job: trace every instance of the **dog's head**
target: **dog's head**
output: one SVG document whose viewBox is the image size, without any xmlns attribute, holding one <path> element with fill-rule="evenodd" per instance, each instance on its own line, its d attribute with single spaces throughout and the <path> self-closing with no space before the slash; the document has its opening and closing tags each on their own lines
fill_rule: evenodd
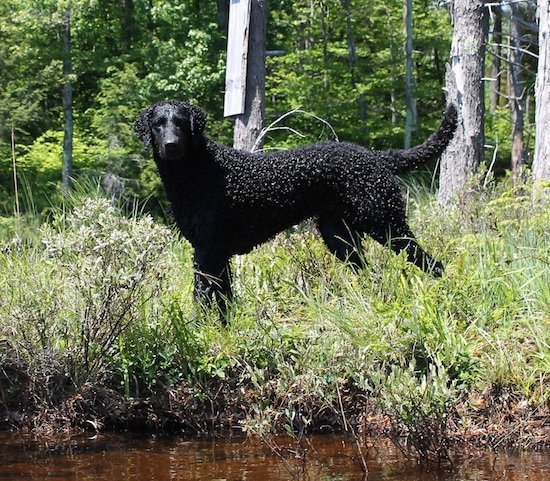
<svg viewBox="0 0 550 481">
<path fill-rule="evenodd" d="M 137 136 L 143 143 L 145 148 L 153 146 L 155 157 L 166 160 L 178 160 L 184 157 L 188 151 L 201 142 L 206 124 L 206 116 L 202 110 L 186 102 L 174 100 L 155 103 L 143 111 L 137 116 L 134 126 L 134 130 Z"/>
</svg>

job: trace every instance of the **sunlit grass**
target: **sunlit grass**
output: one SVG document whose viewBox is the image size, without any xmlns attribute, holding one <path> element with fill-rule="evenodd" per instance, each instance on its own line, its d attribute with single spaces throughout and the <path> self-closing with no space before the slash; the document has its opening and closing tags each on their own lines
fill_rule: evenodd
<svg viewBox="0 0 550 481">
<path fill-rule="evenodd" d="M 78 195 L 53 213 L 49 223 L 33 228 L 25 243 L 12 241 L 16 236 L 4 235 L 0 249 L 0 357 L 4 362 L 16 362 L 41 388 L 32 395 L 53 400 L 60 385 L 71 390 L 90 382 L 100 382 L 128 397 L 146 397 L 184 384 L 199 399 L 215 399 L 222 381 L 236 390 L 254 390 L 259 400 L 246 426 L 253 430 L 255 415 L 272 426 L 307 427 L 323 409 L 339 410 L 342 386 L 355 386 L 390 418 L 393 428 L 408 437 L 423 437 L 431 429 L 444 445 L 448 417 L 456 405 L 497 389 L 505 389 L 535 408 L 548 402 L 550 362 L 550 259 L 549 242 L 550 208 L 545 203 L 533 203 L 529 196 L 517 197 L 506 191 L 482 192 L 460 208 L 442 209 L 421 189 L 409 188 L 411 226 L 426 249 L 446 264 L 446 273 L 440 280 L 430 277 L 384 247 L 365 238 L 365 257 L 370 266 L 358 275 L 328 253 L 311 224 L 301 226 L 234 260 L 236 298 L 229 325 L 223 327 L 215 312 L 198 311 L 192 301 L 192 252 L 190 246 L 173 232 L 143 217 L 138 209 L 130 209 L 130 216 L 95 192 Z M 439 446 L 418 444 L 417 449 L 436 454 Z"/>
</svg>

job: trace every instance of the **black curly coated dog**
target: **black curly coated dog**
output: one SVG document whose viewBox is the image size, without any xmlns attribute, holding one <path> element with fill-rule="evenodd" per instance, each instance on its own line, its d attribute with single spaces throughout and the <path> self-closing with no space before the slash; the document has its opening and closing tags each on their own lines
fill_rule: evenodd
<svg viewBox="0 0 550 481">
<path fill-rule="evenodd" d="M 199 108 L 186 102 L 173 100 L 154 104 L 139 114 L 134 125 L 135 132 L 146 148 L 152 145 L 154 158 L 177 224 L 183 236 L 189 240 L 194 249 L 195 279 L 195 298 L 209 304 L 214 297 L 223 313 L 231 296 L 231 274 L 229 262 L 233 255 L 246 253 L 283 230 L 309 218 L 314 218 L 324 241 L 334 255 L 359 269 L 366 266 L 360 251 L 362 237 L 366 234 L 397 252 L 404 250 L 410 262 L 435 276 L 441 276 L 444 267 L 418 245 L 406 221 L 404 200 L 395 174 L 404 173 L 440 156 L 452 138 L 457 125 L 457 112 L 453 104 L 448 107 L 438 129 L 421 145 L 405 150 L 373 151 L 351 143 L 325 142 L 270 154 L 250 153 L 219 145 L 205 135 L 206 116 Z"/>
</svg>

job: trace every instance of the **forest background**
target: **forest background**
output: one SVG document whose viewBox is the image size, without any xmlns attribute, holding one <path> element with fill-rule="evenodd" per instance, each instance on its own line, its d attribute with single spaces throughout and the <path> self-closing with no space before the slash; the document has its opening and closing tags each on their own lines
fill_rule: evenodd
<svg viewBox="0 0 550 481">
<path fill-rule="evenodd" d="M 100 180 L 106 188 L 141 200 L 148 199 L 146 210 L 162 215 L 160 187 L 152 166 L 133 136 L 132 127 L 136 114 L 152 102 L 170 97 L 198 103 L 209 115 L 209 132 L 218 141 L 231 145 L 233 121 L 223 118 L 225 55 L 229 3 L 223 0 L 154 2 L 137 0 L 111 1 L 23 1 L 5 0 L 0 7 L 0 215 L 11 217 L 14 211 L 14 164 L 18 174 L 24 201 L 19 209 L 42 213 L 59 200 L 64 127 L 63 88 L 71 86 L 74 123 L 73 168 L 75 177 L 90 176 Z M 340 140 L 352 141 L 376 149 L 404 146 L 406 106 L 406 33 L 403 2 L 338 0 L 308 1 L 270 0 L 267 34 L 266 125 L 295 108 L 315 115 L 330 123 Z M 526 153 L 521 163 L 529 163 L 529 149 L 533 150 L 533 95 L 536 67 L 536 2 L 525 1 L 512 8 L 492 7 L 492 31 L 488 51 L 488 94 L 491 98 L 486 124 L 487 157 L 497 161 L 495 165 L 499 173 L 511 166 L 514 97 L 509 92 L 519 88 Z M 415 0 L 412 5 L 413 112 L 412 143 L 422 141 L 437 123 L 445 104 L 444 84 L 452 31 L 447 3 Z M 266 139 L 266 148 L 287 147 L 331 137 L 331 133 L 311 116 L 297 115 L 289 117 L 285 124 L 293 130 L 273 131 Z M 520 60 L 519 81 L 512 73 Z M 70 20 L 70 46 L 66 43 Z"/>
<path fill-rule="evenodd" d="M 192 300 L 191 247 L 143 211 L 165 220 L 165 207 L 154 165 L 132 134 L 135 115 L 153 101 L 177 97 L 199 104 L 208 113 L 210 137 L 229 145 L 233 139 L 233 120 L 222 119 L 228 1 L 90 1 L 5 0 L 0 3 L 0 395 L 1 429 L 145 429 L 198 433 L 240 429 L 266 437 L 275 430 L 301 434 L 313 429 L 343 430 L 354 435 L 389 434 L 398 442 L 412 443 L 422 457 L 444 458 L 452 441 L 475 441 L 495 448 L 503 445 L 540 446 L 550 443 L 549 206 L 535 199 L 522 173 L 533 152 L 534 97 L 537 45 L 536 4 L 529 1 L 487 7 L 491 22 L 486 63 L 485 163 L 475 174 L 456 203 L 445 207 L 434 201 L 434 169 L 403 180 L 411 226 L 428 249 L 447 265 L 447 275 L 437 280 L 421 274 L 401 256 L 365 239 L 369 268 L 354 276 L 330 255 L 307 225 L 289 230 L 236 262 L 236 300 L 232 321 L 223 328 L 216 316 L 197 316 Z M 413 85 L 407 85 L 404 2 L 270 0 L 267 43 L 266 125 L 296 108 L 313 114 L 286 116 L 283 130 L 270 130 L 264 148 L 279 148 L 334 137 L 376 148 L 403 147 L 405 140 L 406 92 L 411 86 L 418 116 L 411 143 L 422 141 L 438 122 L 445 105 L 445 72 L 453 33 L 446 3 L 413 0 Z M 61 176 L 69 92 L 74 120 L 73 165 L 75 196 L 62 194 Z M 524 155 L 513 155 L 519 125 Z"/>
</svg>

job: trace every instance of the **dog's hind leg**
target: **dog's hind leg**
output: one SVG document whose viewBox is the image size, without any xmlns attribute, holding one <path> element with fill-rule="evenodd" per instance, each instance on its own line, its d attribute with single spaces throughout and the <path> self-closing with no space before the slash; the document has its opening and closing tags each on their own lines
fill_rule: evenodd
<svg viewBox="0 0 550 481">
<path fill-rule="evenodd" d="M 359 270 L 366 267 L 366 263 L 361 253 L 361 245 L 362 239 L 360 234 L 356 233 L 349 228 L 343 220 L 336 219 L 329 217 L 320 217 L 317 222 L 319 230 L 324 241 L 330 251 L 339 259 L 350 264 L 354 270 Z"/>
<path fill-rule="evenodd" d="M 388 245 L 393 251 L 397 253 L 405 251 L 407 256 L 407 260 L 426 272 L 431 274 L 435 277 L 441 277 L 445 268 L 442 263 L 431 256 L 422 249 L 418 244 L 412 232 L 407 225 L 396 225 L 394 224 L 385 231 L 379 230 L 368 233 L 372 238 L 383 245 Z"/>
</svg>

